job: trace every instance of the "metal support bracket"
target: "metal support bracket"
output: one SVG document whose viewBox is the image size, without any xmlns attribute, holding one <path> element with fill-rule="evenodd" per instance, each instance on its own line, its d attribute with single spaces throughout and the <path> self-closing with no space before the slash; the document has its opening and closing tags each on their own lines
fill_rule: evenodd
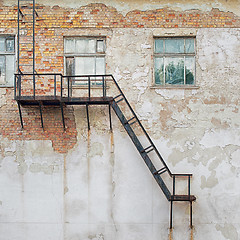
<svg viewBox="0 0 240 240">
<path fill-rule="evenodd" d="M 18 102 L 17 101 L 19 113 L 22 130 L 24 128 L 23 123 L 22 115 L 21 110 L 20 103 Z"/>
<path fill-rule="evenodd" d="M 37 17 L 39 17 L 39 16 L 36 10 L 34 8 L 34 12 Z"/>
<path fill-rule="evenodd" d="M 173 202 L 175 202 L 171 200 L 170 203 L 170 229 L 174 228 L 173 227 Z M 192 213 L 192 201 L 189 201 L 190 207 L 190 213 L 189 215 L 191 216 L 189 216 L 190 220 L 189 218 L 190 222 L 190 228 L 193 228 Z"/>
<path fill-rule="evenodd" d="M 23 19 L 24 15 L 20 8 L 18 9 L 20 14 Z"/>
<path fill-rule="evenodd" d="M 110 128 L 111 132 L 112 130 L 112 124 L 111 111 L 111 105 L 109 103 L 109 116 Z"/>
<path fill-rule="evenodd" d="M 192 221 L 192 201 L 190 201 L 190 228 L 194 227 L 193 226 Z"/>
<path fill-rule="evenodd" d="M 170 204 L 170 229 L 172 229 L 173 223 L 173 201 L 171 201 Z"/>
<path fill-rule="evenodd" d="M 88 104 L 86 104 L 86 110 L 87 116 L 88 130 L 90 130 L 90 124 L 89 115 Z"/>
<path fill-rule="evenodd" d="M 41 125 L 44 131 L 43 119 L 42 110 L 42 103 L 43 102 L 39 101 L 39 106 L 41 121 Z"/>
<path fill-rule="evenodd" d="M 64 131 L 66 130 L 65 125 L 64 113 L 63 108 L 63 103 L 60 103 L 61 111 L 62 116 L 62 120 Z"/>
</svg>

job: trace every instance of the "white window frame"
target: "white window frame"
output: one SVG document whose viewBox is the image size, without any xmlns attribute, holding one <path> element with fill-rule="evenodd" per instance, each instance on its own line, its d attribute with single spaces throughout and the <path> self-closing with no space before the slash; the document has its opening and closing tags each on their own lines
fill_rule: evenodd
<svg viewBox="0 0 240 240">
<path fill-rule="evenodd" d="M 16 68 L 16 48 L 17 50 L 16 43 L 16 37 L 13 35 L 0 35 L 0 38 L 4 38 L 5 39 L 5 51 L 0 51 L 0 56 L 4 56 L 5 58 L 5 81 L 4 83 L 0 83 L 0 87 L 13 87 L 14 85 L 14 75 Z M 12 80 L 11 82 L 7 82 L 7 78 L 6 80 L 7 74 L 7 70 L 6 63 L 7 65 L 6 56 L 11 56 L 15 57 L 13 59 L 14 63 L 12 64 L 14 64 L 14 68 L 13 73 Z M 6 49 L 7 49 L 6 45 L 7 47 L 6 40 L 9 39 L 13 39 L 14 41 L 14 51 L 12 52 L 8 52 Z"/>
<path fill-rule="evenodd" d="M 82 57 L 82 58 L 86 57 L 94 58 L 95 66 L 95 70 L 94 68 L 95 74 L 92 75 L 96 75 L 96 58 L 104 58 L 104 75 L 106 72 L 106 38 L 104 37 L 86 36 L 80 37 L 82 36 L 79 36 L 75 37 L 64 37 L 64 69 L 65 75 L 70 75 L 68 74 L 67 73 L 67 58 L 73 58 L 73 75 L 75 75 L 75 59 L 78 57 Z M 74 48 L 76 48 L 76 40 L 77 40 L 80 39 L 95 40 L 96 42 L 95 49 L 95 53 L 77 53 L 77 51 L 76 51 L 69 53 L 66 52 L 66 40 L 73 40 L 75 45 Z M 97 42 L 99 41 L 103 41 L 103 52 L 98 51 L 97 48 Z M 75 86 L 82 85 L 76 82 L 74 83 L 73 81 L 73 86 Z M 89 74 L 84 74 L 87 75 L 91 75 Z"/>
<path fill-rule="evenodd" d="M 189 36 L 180 37 L 182 36 L 174 36 L 172 37 L 154 37 L 154 68 L 153 66 L 154 71 L 153 78 L 154 81 L 153 82 L 154 86 L 159 87 L 196 87 L 196 37 Z M 170 84 L 166 83 L 166 76 L 165 69 L 166 65 L 165 59 L 168 58 L 183 58 L 184 60 L 184 83 L 182 84 Z M 169 40 L 170 39 L 179 39 L 184 40 L 184 53 L 166 53 L 165 50 L 165 40 Z M 186 68 L 185 61 L 186 57 L 193 57 L 194 59 L 194 72 L 193 77 L 194 75 L 194 80 L 193 84 L 187 84 L 186 81 Z M 164 76 L 163 84 L 157 83 L 156 82 L 156 78 L 155 74 L 156 70 L 156 58 L 163 58 L 163 78 Z M 185 40 L 187 39 L 193 39 L 194 41 L 194 52 L 190 53 L 186 53 L 185 50 Z M 155 41 L 159 39 L 164 41 L 163 46 L 163 53 L 157 53 L 156 50 L 156 46 Z"/>
</svg>

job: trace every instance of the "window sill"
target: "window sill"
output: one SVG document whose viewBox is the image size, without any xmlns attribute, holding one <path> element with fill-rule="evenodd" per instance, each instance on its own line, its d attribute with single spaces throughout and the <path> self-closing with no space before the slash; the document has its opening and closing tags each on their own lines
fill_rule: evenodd
<svg viewBox="0 0 240 240">
<path fill-rule="evenodd" d="M 2 85 L 0 85 L 0 88 L 14 88 L 14 86 Z"/>
<path fill-rule="evenodd" d="M 195 86 L 197 85 L 192 86 L 182 85 L 184 86 L 178 85 L 154 85 L 149 88 L 151 89 L 191 89 L 189 90 L 194 89 L 198 89 L 201 87 L 199 86 Z"/>
</svg>

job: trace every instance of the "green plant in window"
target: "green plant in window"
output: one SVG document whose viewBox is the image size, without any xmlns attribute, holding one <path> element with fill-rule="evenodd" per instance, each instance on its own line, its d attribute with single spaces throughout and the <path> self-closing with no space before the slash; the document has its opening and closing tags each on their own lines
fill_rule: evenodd
<svg viewBox="0 0 240 240">
<path fill-rule="evenodd" d="M 166 84 L 184 84 L 184 62 L 183 60 L 179 60 L 177 64 L 173 62 L 173 61 L 169 63 L 166 67 L 165 72 L 166 70 Z"/>
<path fill-rule="evenodd" d="M 188 69 L 186 67 L 186 84 L 192 85 L 193 83 L 194 85 L 194 76 L 192 72 Z"/>
<path fill-rule="evenodd" d="M 155 83 L 157 84 L 161 84 L 161 86 L 164 82 L 164 74 L 163 70 L 164 66 L 163 64 L 159 67 L 161 68 L 156 68 L 155 71 Z"/>
</svg>

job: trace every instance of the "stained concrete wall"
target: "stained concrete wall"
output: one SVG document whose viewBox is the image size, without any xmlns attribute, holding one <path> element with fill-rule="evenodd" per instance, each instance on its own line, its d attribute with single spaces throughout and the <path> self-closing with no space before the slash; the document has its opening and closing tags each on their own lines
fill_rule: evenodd
<svg viewBox="0 0 240 240">
<path fill-rule="evenodd" d="M 184 203 L 174 203 L 174 227 L 172 236 L 173 240 L 198 239 L 238 240 L 240 235 L 240 211 L 238 205 L 240 198 L 239 182 L 240 164 L 239 98 L 240 76 L 239 62 L 240 36 L 240 28 L 163 29 L 156 28 L 134 29 L 119 29 L 95 30 L 107 36 L 107 47 L 106 51 L 107 73 L 112 73 L 116 79 L 172 171 L 193 173 L 191 192 L 198 198 L 193 207 L 193 218 L 194 228 L 192 234 L 189 228 L 189 205 Z M 108 111 L 107 107 L 90 107 L 91 132 L 87 130 L 86 112 L 83 107 L 75 106 L 72 112 L 76 129 L 76 144 L 63 153 L 55 147 L 54 139 L 33 139 L 19 136 L 15 141 L 1 131 L 0 161 L 0 240 L 56 239 L 79 240 L 147 240 L 168 239 L 169 215 L 169 204 L 149 172 L 115 115 L 113 115 L 113 133 L 109 132 Z M 196 75 L 197 87 L 185 89 L 153 88 L 153 36 L 169 36 L 167 35 L 196 36 Z M 11 89 L 1 88 L 0 112 L 6 114 L 6 110 L 11 104 L 16 108 L 14 101 L 9 102 L 12 97 Z M 39 124 L 38 120 L 27 122 L 33 125 Z M 83 35 L 88 31 L 79 29 L 79 34 Z M 32 110 L 32 114 L 38 114 L 37 110 Z M 18 119 L 14 118 L 16 124 L 20 124 Z M 50 110 L 45 109 L 45 117 Z M 181 186 L 185 190 L 185 185 L 181 182 Z"/>
</svg>

